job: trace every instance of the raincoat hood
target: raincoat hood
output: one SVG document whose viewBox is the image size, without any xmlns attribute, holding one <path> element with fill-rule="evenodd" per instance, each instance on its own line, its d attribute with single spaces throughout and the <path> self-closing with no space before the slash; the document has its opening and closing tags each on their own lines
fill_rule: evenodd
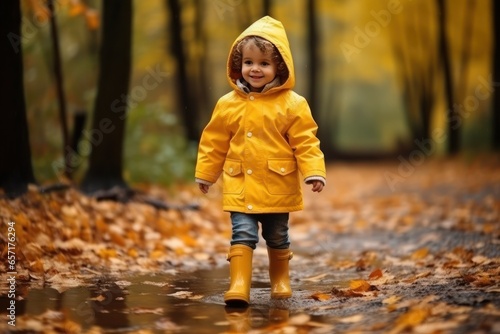
<svg viewBox="0 0 500 334">
<path fill-rule="evenodd" d="M 234 90 L 239 90 L 236 83 L 236 80 L 242 78 L 241 71 L 234 69 L 232 63 L 235 46 L 244 38 L 250 36 L 257 36 L 265 39 L 272 43 L 277 48 L 287 67 L 288 71 L 288 77 L 277 87 L 272 89 L 292 89 L 295 83 L 295 79 L 293 61 L 291 52 L 285 29 L 282 23 L 269 16 L 265 16 L 255 22 L 239 35 L 233 43 L 228 57 L 227 66 L 227 76 L 229 83 Z"/>
</svg>

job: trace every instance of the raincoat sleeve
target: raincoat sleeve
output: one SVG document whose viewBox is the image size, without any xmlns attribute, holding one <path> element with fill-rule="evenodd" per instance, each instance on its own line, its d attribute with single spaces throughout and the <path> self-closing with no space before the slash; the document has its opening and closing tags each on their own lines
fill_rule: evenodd
<svg viewBox="0 0 500 334">
<path fill-rule="evenodd" d="M 198 149 L 197 162 L 195 172 L 195 179 L 207 181 L 210 183 L 215 183 L 221 174 L 226 155 L 229 148 L 230 138 L 230 134 L 227 130 L 225 124 L 224 111 L 225 109 L 219 100 L 214 110 L 211 119 L 203 131 Z"/>
<path fill-rule="evenodd" d="M 312 116 L 311 112 L 306 100 L 300 97 L 292 107 L 291 114 L 292 120 L 291 125 L 288 130 L 288 135 L 289 143 L 293 151 L 298 164 L 298 167 L 304 179 L 308 181 L 315 179 L 321 180 L 326 185 L 326 171 L 325 167 L 324 156 L 320 148 L 320 142 L 316 135 L 318 127 Z"/>
</svg>

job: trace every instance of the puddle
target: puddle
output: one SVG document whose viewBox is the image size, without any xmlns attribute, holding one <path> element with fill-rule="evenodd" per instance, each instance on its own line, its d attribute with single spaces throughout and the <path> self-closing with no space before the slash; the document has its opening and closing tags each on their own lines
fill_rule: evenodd
<svg viewBox="0 0 500 334">
<path fill-rule="evenodd" d="M 97 327 L 104 333 L 124 333 L 145 330 L 154 333 L 214 333 L 245 332 L 252 329 L 257 329 L 288 321 L 291 316 L 304 312 L 303 296 L 313 290 L 316 283 L 304 282 L 300 284 L 301 289 L 294 290 L 294 297 L 285 301 L 274 301 L 269 298 L 269 283 L 257 273 L 253 283 L 251 295 L 252 305 L 246 309 L 230 309 L 225 307 L 222 296 L 228 285 L 228 268 L 224 267 L 187 273 L 179 273 L 97 279 L 86 286 L 72 287 L 60 292 L 52 287 L 30 288 L 16 304 L 16 317 L 39 319 L 42 324 L 61 317 L 78 324 L 84 332 Z M 9 300 L 3 295 L 0 299 L 0 313 L 4 318 Z M 321 317 L 312 316 L 311 320 L 320 321 Z"/>
</svg>

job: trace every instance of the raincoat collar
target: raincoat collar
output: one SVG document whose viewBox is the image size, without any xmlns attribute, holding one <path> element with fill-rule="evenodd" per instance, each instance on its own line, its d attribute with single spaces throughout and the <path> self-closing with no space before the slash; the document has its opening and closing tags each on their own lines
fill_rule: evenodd
<svg viewBox="0 0 500 334">
<path fill-rule="evenodd" d="M 248 87 L 248 83 L 242 78 L 240 78 L 236 80 L 236 84 L 240 91 L 241 91 L 247 94 L 251 92 L 250 88 Z M 265 85 L 261 92 L 262 93 L 264 93 L 272 88 L 277 87 L 281 85 L 280 80 L 277 76 L 272 81 Z"/>
</svg>

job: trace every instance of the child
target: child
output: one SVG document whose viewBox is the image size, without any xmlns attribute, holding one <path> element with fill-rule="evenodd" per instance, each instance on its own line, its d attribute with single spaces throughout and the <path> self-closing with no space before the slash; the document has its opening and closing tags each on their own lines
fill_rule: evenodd
<svg viewBox="0 0 500 334">
<path fill-rule="evenodd" d="M 271 285 L 271 298 L 289 298 L 292 294 L 290 286 L 288 261 L 293 257 L 289 247 L 288 224 L 289 212 L 303 209 L 303 203 L 299 171 L 306 183 L 312 185 L 312 191 L 321 192 L 326 182 L 325 162 L 316 135 L 317 125 L 313 119 L 307 101 L 292 90 L 295 82 L 293 62 L 285 30 L 281 22 L 267 16 L 255 22 L 240 35 L 233 44 L 227 61 L 227 75 L 229 83 L 233 90 L 219 99 L 210 121 L 203 131 L 199 146 L 195 177 L 201 191 L 205 194 L 222 173 L 223 187 L 223 210 L 230 212 L 232 224 L 232 238 L 228 258 L 230 262 L 230 287 L 223 297 L 227 305 L 249 304 L 252 269 L 252 255 L 258 241 L 258 221 L 262 227 L 262 235 L 266 242 L 269 258 L 269 270 Z"/>
</svg>

